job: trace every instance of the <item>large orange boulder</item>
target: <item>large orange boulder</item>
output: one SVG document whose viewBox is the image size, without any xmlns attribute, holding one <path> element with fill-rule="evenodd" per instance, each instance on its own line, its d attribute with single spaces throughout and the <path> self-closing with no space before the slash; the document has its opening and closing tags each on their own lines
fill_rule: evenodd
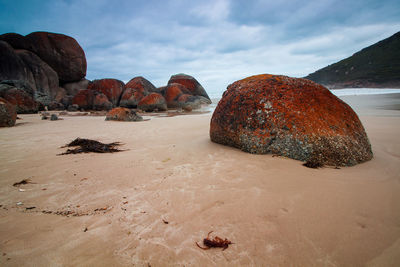
<svg viewBox="0 0 400 267">
<path fill-rule="evenodd" d="M 228 87 L 213 114 L 210 127 L 210 136 L 212 141 L 218 143 L 239 148 L 247 152 L 261 154 L 270 153 L 304 161 L 311 161 L 322 165 L 343 166 L 350 166 L 370 160 L 373 156 L 367 135 L 356 113 L 345 103 L 332 94 L 328 89 L 309 80 L 275 75 L 264 74 L 250 77 L 235 82 Z"/>
<path fill-rule="evenodd" d="M 125 88 L 125 84 L 121 81 L 116 79 L 102 79 L 98 80 L 95 80 L 89 83 L 88 88 L 90 90 L 94 90 L 102 93 L 107 96 L 109 100 L 114 106 L 118 106 L 119 104 L 120 99 L 121 95 Z"/>
<path fill-rule="evenodd" d="M 148 112 L 156 111 L 165 111 L 167 110 L 167 106 L 165 98 L 160 94 L 156 93 L 152 93 L 142 98 L 142 99 L 138 104 L 138 109 Z"/>
<path fill-rule="evenodd" d="M 53 69 L 56 71 L 61 82 L 72 82 L 80 80 L 86 76 L 86 70 L 87 66 L 85 54 L 82 48 L 74 38 L 61 34 L 45 32 L 34 32 L 26 36 L 32 46 L 32 51 L 44 61 Z"/>
<path fill-rule="evenodd" d="M 0 98 L 0 127 L 11 127 L 15 125 L 17 115 L 16 111 L 15 106 L 14 106 L 4 99 L 2 98 Z"/>
<path fill-rule="evenodd" d="M 126 84 L 125 88 L 126 88 L 121 97 L 120 106 L 123 107 L 132 108 L 136 108 L 139 102 L 146 96 L 151 93 L 158 93 L 160 92 L 151 82 L 144 78 L 140 76 L 132 79 Z"/>
<path fill-rule="evenodd" d="M 205 90 L 197 80 L 193 77 L 189 75 L 183 74 L 175 74 L 177 75 L 172 75 L 169 80 L 168 85 L 170 84 L 177 83 L 183 85 L 189 92 L 189 94 L 193 95 L 202 96 L 209 100 L 210 100 L 209 104 L 211 104 L 211 101 L 207 93 Z"/>
<path fill-rule="evenodd" d="M 119 121 L 141 121 L 144 119 L 133 110 L 126 108 L 120 107 L 116 107 L 118 108 L 114 108 L 107 113 L 106 116 L 106 121 L 110 120 Z"/>
</svg>

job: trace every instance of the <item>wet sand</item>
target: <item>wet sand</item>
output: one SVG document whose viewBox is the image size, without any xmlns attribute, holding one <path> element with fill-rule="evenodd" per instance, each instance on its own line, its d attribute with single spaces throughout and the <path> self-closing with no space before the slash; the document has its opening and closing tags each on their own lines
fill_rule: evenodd
<svg viewBox="0 0 400 267">
<path fill-rule="evenodd" d="M 0 266 L 164 266 L 168 265 L 181 266 L 244 266 L 400 266 L 400 112 L 396 107 L 400 101 L 381 96 L 341 97 L 354 107 L 363 123 L 372 144 L 374 160 L 352 167 L 337 169 L 307 169 L 299 161 L 268 155 L 253 155 L 213 143 L 209 140 L 209 124 L 211 113 L 205 114 L 168 117 L 150 117 L 149 121 L 131 123 L 104 121 L 104 117 L 81 117 L 65 116 L 61 121 L 41 121 L 39 115 L 22 115 L 15 128 L 0 128 Z M 56 156 L 64 151 L 61 147 L 77 137 L 90 138 L 105 142 L 119 141 L 127 151 L 110 154 L 83 154 Z M 225 250 L 218 248 L 203 251 L 196 246 L 210 232 L 235 243 Z M 13 183 L 29 178 L 34 183 L 14 187 Z"/>
</svg>

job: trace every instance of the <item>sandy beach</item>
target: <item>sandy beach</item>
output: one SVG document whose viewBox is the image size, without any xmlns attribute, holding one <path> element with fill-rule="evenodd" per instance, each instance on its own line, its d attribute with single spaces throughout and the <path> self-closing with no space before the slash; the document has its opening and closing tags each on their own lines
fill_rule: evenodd
<svg viewBox="0 0 400 267">
<path fill-rule="evenodd" d="M 371 161 L 351 167 L 313 169 L 305 168 L 300 161 L 269 155 L 254 155 L 210 142 L 209 124 L 212 113 L 170 117 L 154 117 L 142 122 L 122 122 L 104 121 L 104 116 L 61 116 L 64 120 L 54 121 L 41 120 L 39 115 L 19 115 L 16 127 L 0 129 L 0 265 L 5 266 L 263 266 L 400 266 L 400 94 L 393 95 L 347 96 L 342 98 L 352 106 L 359 115 L 371 142 L 374 156 Z M 104 142 L 122 142 L 123 153 L 102 154 L 56 155 L 65 151 L 64 145 L 78 137 L 94 139 Z M 197 247 L 211 230 L 216 235 L 234 242 L 225 250 L 218 248 L 203 251 Z M 21 179 L 30 179 L 33 183 L 14 187 Z"/>
</svg>

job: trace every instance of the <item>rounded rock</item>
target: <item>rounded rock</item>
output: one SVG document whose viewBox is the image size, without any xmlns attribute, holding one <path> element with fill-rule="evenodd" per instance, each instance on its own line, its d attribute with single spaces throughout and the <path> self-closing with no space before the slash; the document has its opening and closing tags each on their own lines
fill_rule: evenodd
<svg viewBox="0 0 400 267">
<path fill-rule="evenodd" d="M 86 76 L 87 64 L 85 54 L 82 48 L 74 38 L 61 34 L 46 32 L 33 32 L 25 37 L 29 40 L 33 47 L 32 51 L 36 54 L 56 71 L 61 82 L 72 82 L 80 80 Z"/>
<path fill-rule="evenodd" d="M 159 111 L 165 111 L 167 110 L 167 106 L 165 98 L 160 94 L 156 93 L 152 93 L 142 98 L 142 99 L 138 104 L 138 109 L 148 112 L 151 112 L 156 110 Z"/>
<path fill-rule="evenodd" d="M 140 76 L 132 79 L 126 84 L 125 88 L 126 88 L 121 97 L 120 106 L 123 107 L 132 108 L 136 108 L 139 102 L 146 96 L 151 93 L 160 93 L 159 89 L 154 86 L 151 82 L 144 78 Z"/>
<path fill-rule="evenodd" d="M 189 94 L 194 95 L 202 96 L 210 100 L 211 105 L 211 101 L 207 93 L 200 83 L 193 77 L 192 76 L 181 73 L 181 74 L 172 75 L 169 80 L 168 85 L 173 83 L 177 83 L 183 85 L 189 92 Z"/>
<path fill-rule="evenodd" d="M 141 121 L 144 119 L 134 111 L 127 108 L 117 107 L 118 108 L 114 108 L 107 113 L 106 116 L 106 121 L 110 120 L 119 121 Z"/>
<path fill-rule="evenodd" d="M 190 95 L 190 92 L 182 85 L 178 83 L 171 83 L 165 88 L 164 92 L 164 96 L 166 100 L 168 108 L 174 108 L 179 107 L 179 104 L 177 102 L 180 96 L 184 94 Z"/>
<path fill-rule="evenodd" d="M 93 104 L 94 96 L 95 95 L 93 90 L 85 89 L 84 90 L 80 90 L 72 99 L 71 103 L 73 104 L 71 105 L 76 105 L 80 108 L 82 109 L 89 110 L 93 108 Z"/>
<path fill-rule="evenodd" d="M 118 106 L 120 101 L 121 94 L 122 94 L 125 88 L 125 84 L 121 81 L 116 79 L 102 79 L 98 80 L 95 80 L 89 83 L 88 88 L 90 90 L 94 90 L 102 93 L 107 96 L 108 100 L 115 106 Z"/>
<path fill-rule="evenodd" d="M 303 161 L 315 161 L 323 165 L 340 166 L 350 166 L 370 160 L 373 156 L 370 143 L 366 133 L 356 113 L 345 103 L 334 95 L 326 88 L 309 80 L 284 76 L 264 74 L 250 77 L 235 82 L 228 87 L 213 114 L 210 125 L 210 137 L 213 142 L 235 147 L 247 152 L 261 154 L 276 154 Z"/>
</svg>

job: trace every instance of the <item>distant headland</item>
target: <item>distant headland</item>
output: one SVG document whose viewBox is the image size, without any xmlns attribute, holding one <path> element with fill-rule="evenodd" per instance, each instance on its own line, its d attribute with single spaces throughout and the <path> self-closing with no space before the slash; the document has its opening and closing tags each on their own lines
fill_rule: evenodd
<svg viewBox="0 0 400 267">
<path fill-rule="evenodd" d="M 400 32 L 397 33 L 388 38 L 361 50 L 350 57 L 328 66 L 306 76 L 305 78 L 321 84 L 331 89 L 350 88 L 400 88 Z"/>
</svg>

